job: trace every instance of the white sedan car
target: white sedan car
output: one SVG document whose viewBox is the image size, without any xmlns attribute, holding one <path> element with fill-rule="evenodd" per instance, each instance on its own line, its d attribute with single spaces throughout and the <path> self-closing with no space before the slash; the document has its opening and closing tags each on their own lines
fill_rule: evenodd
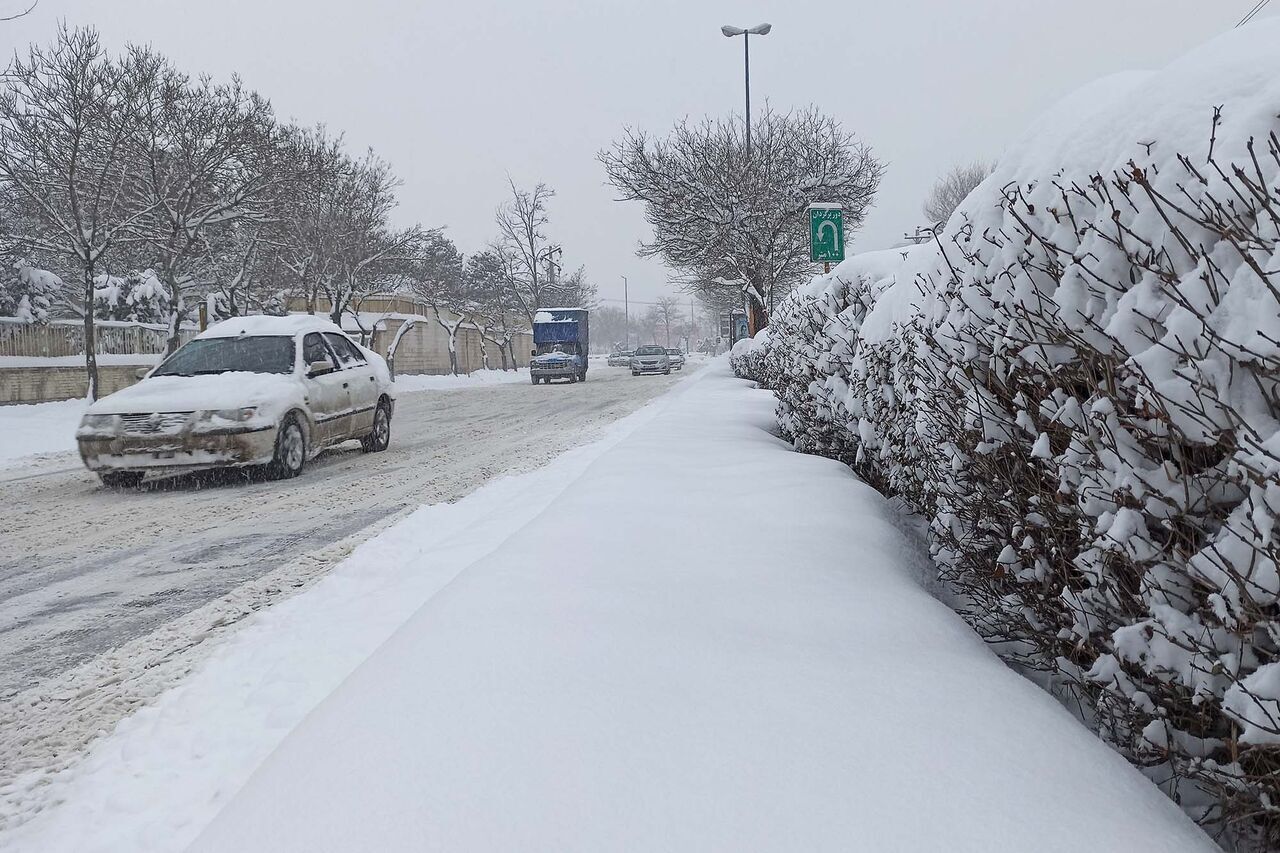
<svg viewBox="0 0 1280 853">
<path fill-rule="evenodd" d="M 178 350 L 135 385 L 101 399 L 89 407 L 76 434 L 82 461 L 109 486 L 137 486 L 148 472 L 168 473 L 220 467 L 265 466 L 274 477 L 287 478 L 301 474 L 307 460 L 325 448 L 356 438 L 369 453 L 384 450 L 389 444 L 394 401 L 390 372 L 381 356 L 352 342 L 336 325 L 316 316 L 256 316 L 232 319 L 216 324 Z"/>
</svg>

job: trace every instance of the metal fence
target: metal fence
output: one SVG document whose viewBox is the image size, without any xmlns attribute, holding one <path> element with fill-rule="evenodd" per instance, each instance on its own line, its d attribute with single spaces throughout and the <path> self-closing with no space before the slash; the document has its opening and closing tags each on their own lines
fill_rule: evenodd
<svg viewBox="0 0 1280 853">
<path fill-rule="evenodd" d="M 83 323 L 78 320 L 55 320 L 45 324 L 31 324 L 12 318 L 0 317 L 0 356 L 47 357 L 79 356 L 85 352 Z M 165 350 L 169 327 L 161 324 L 149 324 L 112 321 L 96 321 L 96 352 L 100 354 L 162 354 Z M 195 328 L 184 328 L 179 331 L 180 343 L 185 343 L 198 333 Z"/>
</svg>

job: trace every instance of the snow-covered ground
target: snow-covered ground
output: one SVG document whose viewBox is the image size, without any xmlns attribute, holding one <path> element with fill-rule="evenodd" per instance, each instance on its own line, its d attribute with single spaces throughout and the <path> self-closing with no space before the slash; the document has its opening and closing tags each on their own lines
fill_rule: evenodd
<svg viewBox="0 0 1280 853">
<path fill-rule="evenodd" d="M 74 432 L 88 403 L 85 399 L 68 400 L 26 405 L 0 405 L 0 467 L 32 455 L 72 451 L 76 449 Z"/>
<path fill-rule="evenodd" d="M 673 850 L 1174 851 L 1215 849 L 1179 810 L 1037 688 L 1009 671 L 920 582 L 925 559 L 896 528 L 900 520 L 880 497 L 837 462 L 795 454 L 772 434 L 773 397 L 729 377 L 724 361 L 613 427 L 607 437 L 536 472 L 493 484 L 453 505 L 423 508 L 371 541 L 311 589 L 258 615 L 178 687 L 129 719 L 48 789 L 51 805 L 0 843 L 32 850 L 196 850 Z"/>
<path fill-rule="evenodd" d="M 517 382 L 531 382 L 527 367 L 515 371 L 491 370 L 478 370 L 471 373 L 457 376 L 449 375 L 402 374 L 395 377 L 396 390 L 403 393 L 430 390 L 465 388 Z"/>
</svg>

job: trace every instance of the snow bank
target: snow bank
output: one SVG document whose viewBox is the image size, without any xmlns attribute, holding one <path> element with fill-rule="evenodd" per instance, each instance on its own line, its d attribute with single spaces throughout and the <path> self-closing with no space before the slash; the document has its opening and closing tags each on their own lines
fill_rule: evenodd
<svg viewBox="0 0 1280 853">
<path fill-rule="evenodd" d="M 0 467 L 37 454 L 76 451 L 75 431 L 89 402 L 84 398 L 27 405 L 0 405 Z"/>
<path fill-rule="evenodd" d="M 64 791 L 66 803 L 37 816 L 16 839 L 28 850 L 178 849 L 234 793 L 192 850 L 619 849 L 839 849 L 952 851 L 1212 850 L 1210 843 L 1176 808 L 1037 689 L 1005 668 L 960 621 L 919 587 L 920 556 L 903 540 L 884 501 L 836 462 L 795 454 L 770 433 L 772 398 L 730 378 L 723 360 L 637 417 L 606 446 L 586 450 L 532 476 L 553 478 L 525 492 L 507 480 L 511 507 L 530 497 L 536 511 L 505 514 L 475 498 L 427 511 L 368 545 L 333 577 L 264 616 L 187 684 L 95 749 L 91 770 Z M 615 509 L 619 493 L 655 509 L 652 524 L 640 523 Z M 489 519 L 473 529 L 434 530 L 436 518 L 471 517 L 473 507 Z M 375 637 L 408 620 L 380 646 Z M 304 719 L 307 706 L 336 686 Z"/>
<path fill-rule="evenodd" d="M 994 173 L 961 204 L 935 243 L 852 258 L 783 301 L 773 319 L 771 338 L 739 359 L 742 369 L 776 391 L 778 423 L 797 448 L 853 464 L 867 481 L 907 502 L 931 520 L 933 557 L 975 627 L 1013 661 L 1039 674 L 1127 757 L 1144 768 L 1197 817 L 1262 848 L 1280 845 L 1274 804 L 1280 797 L 1280 347 L 1280 119 L 1279 20 L 1235 30 L 1154 73 L 1107 77 L 1059 103 L 1010 146 Z"/>
<path fill-rule="evenodd" d="M 516 370 L 507 371 L 497 370 L 477 370 L 469 374 L 457 375 L 398 374 L 393 381 L 397 393 L 479 387 L 510 383 L 531 382 L 528 367 Z"/>
</svg>

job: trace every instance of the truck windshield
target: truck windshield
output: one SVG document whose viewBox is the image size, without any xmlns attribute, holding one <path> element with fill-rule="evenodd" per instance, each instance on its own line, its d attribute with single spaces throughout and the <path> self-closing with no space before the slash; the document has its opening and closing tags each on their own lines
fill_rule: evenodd
<svg viewBox="0 0 1280 853">
<path fill-rule="evenodd" d="M 236 372 L 288 374 L 292 372 L 294 365 L 294 342 L 291 336 L 253 336 L 247 337 L 196 339 L 185 345 L 153 372 L 152 376 L 187 376 Z"/>
</svg>

